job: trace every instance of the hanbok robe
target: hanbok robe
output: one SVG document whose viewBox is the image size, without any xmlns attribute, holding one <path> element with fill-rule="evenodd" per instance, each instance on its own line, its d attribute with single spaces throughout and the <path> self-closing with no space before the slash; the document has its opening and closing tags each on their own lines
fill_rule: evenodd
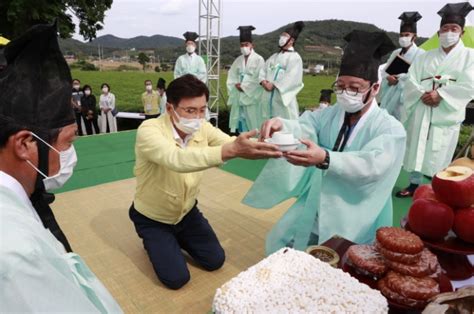
<svg viewBox="0 0 474 314">
<path fill-rule="evenodd" d="M 191 74 L 195 76 L 200 80 L 205 83 L 207 82 L 207 72 L 206 67 L 203 58 L 195 53 L 190 54 L 186 53 L 186 54 L 179 56 L 175 64 L 174 73 L 174 79 L 178 78 L 186 74 Z"/>
<path fill-rule="evenodd" d="M 399 121 L 404 120 L 406 115 L 404 106 L 403 105 L 403 92 L 408 75 L 404 73 L 397 75 L 398 79 L 398 83 L 389 87 L 387 78 L 389 74 L 385 72 L 387 68 L 396 57 L 396 56 L 401 54 L 402 49 L 400 48 L 392 52 L 382 72 L 381 99 L 380 97 L 381 108 L 385 109 Z M 411 64 L 419 56 L 425 52 L 424 50 L 420 48 L 414 43 L 406 52 L 406 53 L 401 56 L 403 58 Z"/>
<path fill-rule="evenodd" d="M 259 74 L 265 63 L 264 59 L 253 50 L 248 57 L 246 63 L 244 55 L 239 56 L 233 63 L 229 71 L 227 81 L 228 97 L 228 104 L 231 108 L 229 120 L 229 127 L 232 132 L 244 132 L 255 129 L 259 129 L 263 121 L 262 107 L 260 102 L 263 90 L 260 84 L 259 78 Z M 235 87 L 236 83 L 241 83 L 242 92 Z"/>
<path fill-rule="evenodd" d="M 70 312 L 85 313 L 122 313 L 120 307 L 108 291 L 80 257 L 74 253 L 66 253 L 64 247 L 42 223 L 20 183 L 6 173 L 0 172 L 0 308 L 0 312 L 11 313 L 66 313 Z"/>
<path fill-rule="evenodd" d="M 407 132 L 407 144 L 404 162 L 404 169 L 410 172 L 416 171 L 428 176 L 432 176 L 449 165 L 457 145 L 461 124 L 465 117 L 465 110 L 467 105 L 474 97 L 474 49 L 466 48 L 461 40 L 447 55 L 441 48 L 428 51 L 420 56 L 410 67 L 404 93 L 404 103 L 407 114 L 407 118 L 403 122 Z M 424 104 L 420 99 L 424 92 L 433 90 L 437 90 L 442 99 L 438 107 L 431 107 Z"/>
<path fill-rule="evenodd" d="M 303 88 L 303 66 L 301 57 L 292 47 L 287 51 L 282 51 L 274 54 L 265 62 L 265 66 L 260 73 L 260 82 L 266 80 L 274 84 L 275 89 L 269 92 L 264 89 L 261 101 L 265 120 L 272 117 L 280 117 L 285 119 L 296 120 L 299 116 L 299 108 L 297 100 L 297 95 Z"/>
<path fill-rule="evenodd" d="M 269 161 L 243 200 L 245 204 L 259 208 L 270 208 L 291 197 L 297 197 L 296 201 L 275 225 L 269 233 L 266 240 L 266 251 L 268 255 L 291 243 L 295 249 L 304 250 L 307 246 L 311 233 L 318 234 L 320 244 L 336 234 L 357 243 L 369 243 L 374 240 L 375 232 L 379 227 L 392 225 L 392 201 L 391 194 L 401 168 L 405 148 L 406 134 L 400 122 L 379 107 L 374 99 L 370 108 L 360 119 L 351 132 L 346 145 L 342 152 L 333 150 L 346 113 L 337 103 L 323 110 L 304 113 L 299 120 L 282 120 L 284 125 L 283 131 L 291 132 L 298 138 L 308 138 L 329 151 L 330 161 L 328 170 L 321 170 L 315 167 L 293 166 L 283 158 Z"/>
</svg>

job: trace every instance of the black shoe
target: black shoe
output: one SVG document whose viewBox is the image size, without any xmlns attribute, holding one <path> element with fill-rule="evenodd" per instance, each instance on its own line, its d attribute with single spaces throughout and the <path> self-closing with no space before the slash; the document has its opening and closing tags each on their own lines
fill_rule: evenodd
<svg viewBox="0 0 474 314">
<path fill-rule="evenodd" d="M 410 184 L 408 187 L 398 192 L 397 192 L 395 196 L 398 198 L 405 198 L 412 197 L 414 194 L 419 185 L 417 184 Z"/>
</svg>

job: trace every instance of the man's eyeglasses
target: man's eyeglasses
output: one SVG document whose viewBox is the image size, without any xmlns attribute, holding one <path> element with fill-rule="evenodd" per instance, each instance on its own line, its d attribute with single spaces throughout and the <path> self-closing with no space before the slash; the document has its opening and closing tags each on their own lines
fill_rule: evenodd
<svg viewBox="0 0 474 314">
<path fill-rule="evenodd" d="M 350 87 L 352 86 L 346 87 L 342 87 L 338 85 L 337 86 L 337 82 L 334 82 L 332 86 L 332 89 L 335 94 L 341 94 L 345 91 L 347 95 L 352 96 L 356 96 L 359 94 L 365 94 L 372 86 L 371 84 L 368 88 L 362 89 L 358 87 Z"/>
<path fill-rule="evenodd" d="M 177 107 L 179 108 L 186 113 L 192 115 L 205 115 L 205 114 L 208 109 L 208 107 L 206 107 L 202 109 L 193 108 L 189 107 L 185 108 L 181 107 Z"/>
</svg>

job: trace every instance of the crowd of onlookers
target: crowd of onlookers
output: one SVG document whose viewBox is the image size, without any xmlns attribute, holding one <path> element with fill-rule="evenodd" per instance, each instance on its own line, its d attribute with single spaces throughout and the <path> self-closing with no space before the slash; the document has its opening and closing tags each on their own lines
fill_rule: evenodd
<svg viewBox="0 0 474 314">
<path fill-rule="evenodd" d="M 76 122 L 78 126 L 78 135 L 90 135 L 102 133 L 110 133 L 117 132 L 117 121 L 116 117 L 118 113 L 115 96 L 111 91 L 111 86 L 107 83 L 101 84 L 101 92 L 98 103 L 91 86 L 86 84 L 82 86 L 79 79 L 73 79 L 72 84 L 73 88 L 72 93 L 71 103 L 74 109 L 76 117 Z M 159 78 L 157 85 L 157 91 L 153 90 L 152 80 L 145 80 L 145 91 L 141 97 L 144 110 L 144 119 L 153 118 L 159 116 L 160 112 L 164 112 L 166 103 L 165 84 L 165 79 Z"/>
</svg>

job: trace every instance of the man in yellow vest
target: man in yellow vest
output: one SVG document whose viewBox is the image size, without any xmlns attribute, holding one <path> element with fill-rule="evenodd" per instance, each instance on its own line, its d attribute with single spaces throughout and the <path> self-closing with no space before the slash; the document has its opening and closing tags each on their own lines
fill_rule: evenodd
<svg viewBox="0 0 474 314">
<path fill-rule="evenodd" d="M 155 91 L 153 89 L 152 81 L 150 80 L 146 80 L 145 83 L 145 91 L 142 95 L 142 102 L 144 109 L 145 116 L 145 120 L 158 117 L 160 113 L 159 102 L 160 102 L 160 98 L 159 94 Z"/>
</svg>

